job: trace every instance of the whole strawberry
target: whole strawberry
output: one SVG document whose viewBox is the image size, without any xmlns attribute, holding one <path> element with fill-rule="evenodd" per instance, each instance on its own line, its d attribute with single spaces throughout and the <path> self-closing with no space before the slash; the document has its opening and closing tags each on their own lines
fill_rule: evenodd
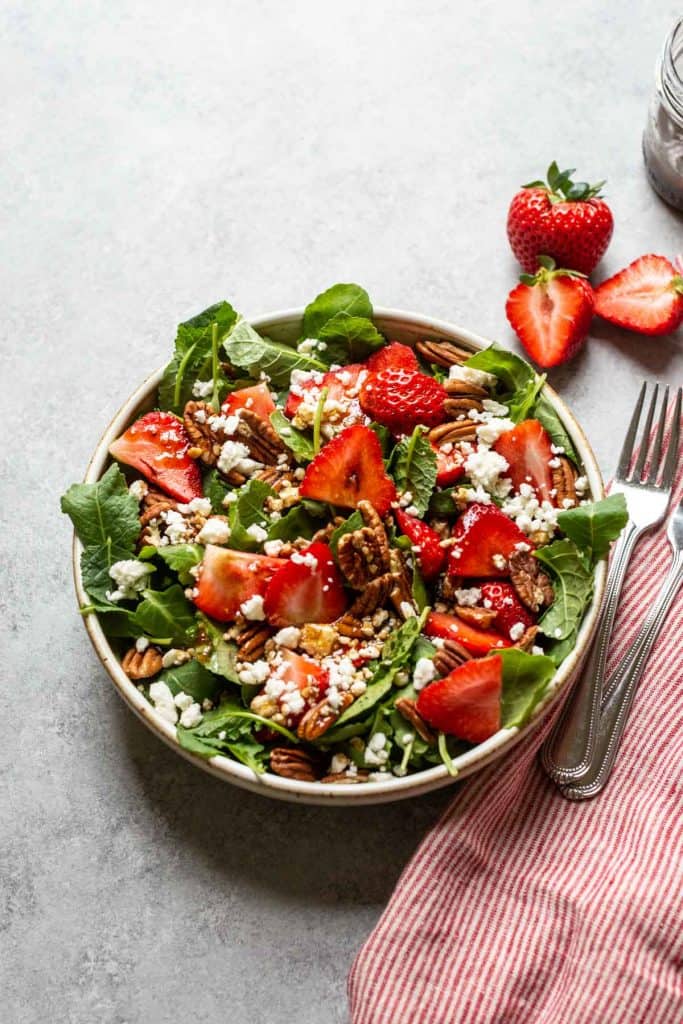
<svg viewBox="0 0 683 1024">
<path fill-rule="evenodd" d="M 611 211 L 600 195 L 604 180 L 592 186 L 584 182 L 572 183 L 571 176 L 575 169 L 560 171 L 555 161 L 548 167 L 547 182 L 535 181 L 524 186 L 513 198 L 508 211 L 507 234 L 513 253 L 526 272 L 532 274 L 537 270 L 539 255 L 544 254 L 553 258 L 558 266 L 590 274 L 606 251 L 613 232 L 613 219 Z"/>
<path fill-rule="evenodd" d="M 368 375 L 362 386 L 359 399 L 363 412 L 377 422 L 387 426 L 395 436 L 411 433 L 415 426 L 419 424 L 429 427 L 437 426 L 446 419 L 444 403 L 448 396 L 441 384 L 433 378 L 418 371 L 399 367 L 385 369 Z"/>
</svg>

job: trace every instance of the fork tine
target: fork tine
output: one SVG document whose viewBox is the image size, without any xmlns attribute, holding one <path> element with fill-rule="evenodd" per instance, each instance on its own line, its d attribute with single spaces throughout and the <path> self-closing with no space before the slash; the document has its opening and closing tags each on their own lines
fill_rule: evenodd
<svg viewBox="0 0 683 1024">
<path fill-rule="evenodd" d="M 650 437 L 652 425 L 658 397 L 659 384 L 655 384 L 642 435 L 640 450 L 634 468 L 632 479 L 636 482 L 640 482 L 643 469 L 645 465 L 650 445 Z M 666 405 L 664 408 L 664 417 L 666 417 Z"/>
<path fill-rule="evenodd" d="M 659 472 L 662 446 L 667 417 L 669 400 L 669 387 L 666 386 L 664 393 L 659 421 L 650 461 L 650 471 L 645 483 L 649 485 L 654 485 Z"/>
<path fill-rule="evenodd" d="M 619 461 L 616 475 L 617 479 L 625 480 L 627 476 L 632 456 L 635 438 L 647 387 L 647 381 L 644 381 L 625 437 Z"/>
<path fill-rule="evenodd" d="M 678 390 L 671 423 L 671 430 L 666 458 L 664 464 L 662 475 L 661 488 L 667 490 L 671 488 L 677 465 L 679 442 L 683 389 L 679 388 Z"/>
</svg>

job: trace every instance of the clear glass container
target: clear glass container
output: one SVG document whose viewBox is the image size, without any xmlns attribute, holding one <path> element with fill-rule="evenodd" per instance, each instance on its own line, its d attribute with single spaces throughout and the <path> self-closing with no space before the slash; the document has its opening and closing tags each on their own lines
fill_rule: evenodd
<svg viewBox="0 0 683 1024">
<path fill-rule="evenodd" d="M 656 85 L 643 138 L 643 152 L 648 175 L 651 185 L 665 201 L 678 209 L 683 209 L 683 17 L 674 27 L 665 43 L 663 52 L 656 71 Z"/>
</svg>

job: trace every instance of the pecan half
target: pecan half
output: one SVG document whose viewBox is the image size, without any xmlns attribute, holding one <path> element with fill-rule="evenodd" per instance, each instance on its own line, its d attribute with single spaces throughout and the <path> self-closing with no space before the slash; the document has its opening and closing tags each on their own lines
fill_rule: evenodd
<svg viewBox="0 0 683 1024">
<path fill-rule="evenodd" d="M 277 464 L 278 456 L 289 452 L 270 422 L 260 416 L 251 409 L 244 408 L 239 411 L 239 423 L 235 435 L 237 439 L 248 447 L 251 458 L 267 465 Z"/>
<path fill-rule="evenodd" d="M 300 781 L 313 782 L 317 780 L 318 774 L 316 761 L 308 752 L 295 748 L 276 747 L 270 751 L 270 770 L 282 777 L 294 779 Z"/>
<path fill-rule="evenodd" d="M 415 730 L 422 739 L 429 744 L 435 743 L 435 737 L 427 724 L 418 712 L 416 702 L 408 698 L 400 698 L 395 701 L 395 707 L 403 717 L 412 724 Z"/>
<path fill-rule="evenodd" d="M 438 674 L 441 677 L 448 675 L 453 670 L 472 658 L 470 653 L 463 647 L 454 640 L 445 639 L 441 648 L 439 648 L 433 658 L 433 663 Z"/>
<path fill-rule="evenodd" d="M 253 662 L 259 660 L 263 655 L 266 643 L 271 635 L 269 627 L 262 623 L 256 622 L 240 630 L 236 639 L 238 661 Z"/>
<path fill-rule="evenodd" d="M 447 398 L 444 404 L 444 409 L 450 418 L 461 421 L 460 418 L 466 416 L 471 410 L 475 410 L 479 412 L 483 411 L 483 403 L 478 399 L 464 396 Z"/>
<path fill-rule="evenodd" d="M 454 379 L 450 379 L 443 382 L 443 387 L 450 397 L 468 397 L 474 399 L 485 399 L 489 397 L 488 391 L 484 388 L 478 385 L 466 381 Z"/>
<path fill-rule="evenodd" d="M 339 635 L 348 637 L 354 639 L 368 639 L 374 635 L 375 629 L 372 623 L 371 619 L 358 619 L 352 616 L 348 612 L 334 624 Z"/>
<path fill-rule="evenodd" d="M 412 594 L 412 584 L 403 553 L 394 548 L 390 552 L 390 566 L 392 575 L 394 579 L 394 586 L 389 596 L 394 608 L 402 618 L 406 618 L 405 609 L 406 603 L 415 611 L 415 606 Z"/>
<path fill-rule="evenodd" d="M 455 613 L 461 620 L 478 628 L 487 629 L 493 624 L 497 614 L 494 610 L 485 608 L 468 606 L 455 606 Z"/>
<path fill-rule="evenodd" d="M 325 697 L 306 712 L 300 722 L 297 729 L 297 735 L 302 739 L 309 742 L 314 741 L 327 732 L 345 709 L 353 702 L 354 698 L 350 692 L 346 691 L 339 694 L 339 707 L 334 709 Z"/>
<path fill-rule="evenodd" d="M 353 774 L 343 772 L 331 773 L 323 777 L 320 781 L 325 784 L 346 783 L 350 784 L 367 782 L 370 773 L 358 771 Z"/>
<path fill-rule="evenodd" d="M 532 611 L 537 612 L 544 606 L 552 604 L 554 597 L 554 590 L 549 577 L 545 574 L 536 558 L 530 552 L 518 551 L 512 554 L 508 561 L 510 579 L 522 603 Z"/>
<path fill-rule="evenodd" d="M 533 647 L 538 630 L 538 627 L 534 625 L 527 629 L 519 640 L 513 646 L 521 650 L 528 651 Z"/>
<path fill-rule="evenodd" d="M 360 501 L 358 507 L 365 524 L 361 529 L 343 535 L 338 543 L 337 554 L 339 566 L 349 582 L 355 589 L 363 589 L 369 581 L 389 571 L 391 567 L 389 543 L 384 525 L 371 504 L 366 501 Z"/>
<path fill-rule="evenodd" d="M 138 680 L 150 678 L 162 670 L 162 657 L 160 652 L 156 647 L 150 646 L 140 653 L 134 645 L 122 658 L 121 665 L 127 676 L 131 679 Z"/>
<path fill-rule="evenodd" d="M 427 435 L 430 442 L 439 445 L 447 443 L 456 443 L 464 441 L 470 442 L 476 440 L 477 435 L 476 433 L 477 425 L 473 420 L 466 419 L 461 421 L 456 420 L 445 423 L 431 429 Z"/>
<path fill-rule="evenodd" d="M 281 489 L 284 485 L 293 481 L 291 470 L 288 465 L 277 466 L 268 466 L 254 474 L 254 477 L 266 483 L 275 490 Z"/>
<path fill-rule="evenodd" d="M 451 341 L 441 340 L 423 340 L 416 343 L 415 348 L 419 355 L 428 362 L 444 367 L 462 363 L 471 357 L 472 352 L 460 347 Z"/>
<path fill-rule="evenodd" d="M 360 619 L 371 614 L 384 605 L 397 585 L 397 580 L 393 573 L 387 573 L 370 581 L 353 603 L 345 615 L 355 619 Z"/>
<path fill-rule="evenodd" d="M 575 505 L 577 501 L 577 495 L 575 487 L 575 482 L 577 477 L 577 473 L 575 468 L 568 458 L 564 456 L 558 456 L 560 465 L 552 470 L 553 487 L 556 491 L 555 503 L 559 508 L 563 507 L 563 502 L 571 500 Z"/>
</svg>

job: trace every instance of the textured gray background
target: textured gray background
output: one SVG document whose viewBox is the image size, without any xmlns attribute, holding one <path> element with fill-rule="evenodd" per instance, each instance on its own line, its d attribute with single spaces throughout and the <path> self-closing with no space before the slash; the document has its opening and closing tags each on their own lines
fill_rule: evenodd
<svg viewBox="0 0 683 1024">
<path fill-rule="evenodd" d="M 344 979 L 353 954 L 372 927 L 405 861 L 448 799 L 444 793 L 393 807 L 335 811 L 284 806 L 233 789 L 189 767 L 151 736 L 124 708 L 95 659 L 75 610 L 69 567 L 69 527 L 56 510 L 59 493 L 82 474 L 94 442 L 120 403 L 166 356 L 178 315 L 226 296 L 247 315 L 302 303 L 336 280 L 358 280 L 379 303 L 433 313 L 512 344 L 502 307 L 517 272 L 504 240 L 505 207 L 517 185 L 541 173 L 552 158 L 576 164 L 585 178 L 607 177 L 617 232 L 602 270 L 611 271 L 643 252 L 683 249 L 683 222 L 650 192 L 641 167 L 640 142 L 654 59 L 679 5 L 648 0 L 563 5 L 478 2 L 461 14 L 446 2 L 246 3 L 32 2 L 2 4 L 2 314 L 4 341 L 3 549 L 3 686 L 0 692 L 0 875 L 0 1018 L 10 1024 L 165 1024 L 176 1020 L 316 1024 L 346 1021 Z M 551 377 L 584 421 L 604 469 L 610 471 L 637 382 L 645 374 L 681 380 L 681 339 L 641 340 L 598 326 L 583 355 Z"/>
</svg>

